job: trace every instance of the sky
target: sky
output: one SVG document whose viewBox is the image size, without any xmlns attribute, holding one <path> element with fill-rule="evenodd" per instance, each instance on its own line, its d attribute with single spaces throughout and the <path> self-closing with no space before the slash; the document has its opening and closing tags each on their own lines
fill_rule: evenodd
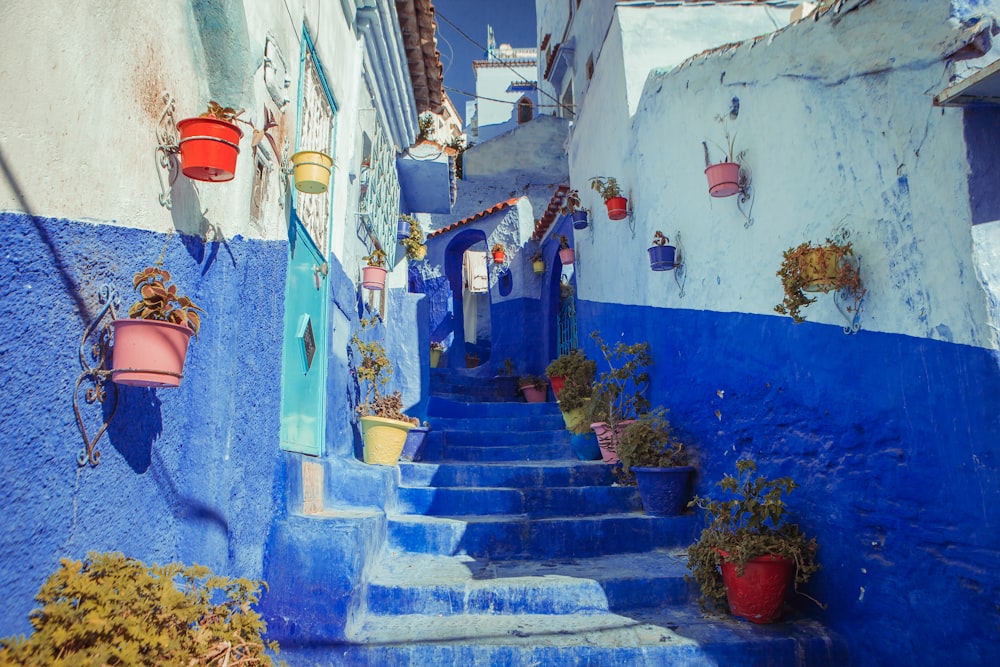
<svg viewBox="0 0 1000 667">
<path fill-rule="evenodd" d="M 444 71 L 444 84 L 460 115 L 465 120 L 465 101 L 474 97 L 475 81 L 471 61 L 485 58 L 484 54 L 487 38 L 487 25 L 492 25 L 496 44 L 507 43 L 514 47 L 536 47 L 535 20 L 535 0 L 432 0 L 436 13 L 438 47 Z M 448 22 L 457 27 L 476 43 L 475 45 Z M 472 95 L 466 95 L 450 89 L 465 91 Z"/>
</svg>

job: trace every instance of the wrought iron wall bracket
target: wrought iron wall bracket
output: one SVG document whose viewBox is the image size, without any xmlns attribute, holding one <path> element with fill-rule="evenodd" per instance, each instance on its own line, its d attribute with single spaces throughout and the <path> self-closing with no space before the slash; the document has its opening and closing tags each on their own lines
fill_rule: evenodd
<svg viewBox="0 0 1000 667">
<path fill-rule="evenodd" d="M 861 310 L 864 297 L 864 292 L 856 294 L 845 288 L 834 292 L 834 303 L 841 315 L 846 320 L 847 324 L 843 329 L 845 335 L 857 334 L 861 330 L 860 319 Z M 839 227 L 832 237 L 834 241 L 842 245 L 849 241 L 851 233 L 846 227 Z M 845 261 L 853 262 L 858 276 L 860 276 L 861 268 L 861 256 L 851 254 L 852 259 L 845 258 Z"/>
<path fill-rule="evenodd" d="M 679 230 L 674 234 L 675 251 L 674 270 L 673 270 L 675 281 L 679 289 L 679 298 L 685 297 L 686 268 L 683 257 L 681 241 L 681 234 Z"/>
<path fill-rule="evenodd" d="M 92 438 L 89 435 L 80 408 L 79 398 L 81 388 L 85 383 L 91 385 L 86 388 L 83 399 L 89 404 L 104 403 L 108 396 L 107 386 L 111 372 L 106 366 L 111 348 L 111 321 L 117 318 L 117 309 L 120 305 L 119 295 L 113 287 L 106 284 L 101 286 L 99 294 L 99 302 L 104 305 L 97 316 L 87 327 L 82 337 L 79 352 L 79 360 L 82 370 L 74 385 L 72 402 L 77 424 L 84 441 L 84 446 L 77 458 L 78 466 L 90 465 L 95 466 L 99 463 L 101 454 L 97 447 L 99 441 L 106 431 L 116 411 L 118 402 L 118 386 L 111 381 L 113 400 L 110 412 Z M 91 343 L 88 351 L 88 339 L 96 333 L 96 340 Z M 110 320 L 104 322 L 105 317 L 110 314 Z"/>
<path fill-rule="evenodd" d="M 751 184 L 752 178 L 752 174 L 751 170 L 745 161 L 742 151 L 737 157 L 737 161 L 740 166 L 738 180 L 738 189 L 737 207 L 741 214 L 745 217 L 744 228 L 749 229 L 753 224 L 753 220 L 751 214 L 754 201 L 754 192 Z"/>
<path fill-rule="evenodd" d="M 159 203 L 170 211 L 172 207 L 171 189 L 176 179 L 180 169 L 179 158 L 179 133 L 174 119 L 175 101 L 169 92 L 164 92 L 162 96 L 164 107 L 156 129 L 157 146 L 154 152 L 154 159 L 156 163 L 156 170 L 160 187 Z M 167 173 L 167 181 L 165 185 L 163 178 L 164 169 Z"/>
</svg>

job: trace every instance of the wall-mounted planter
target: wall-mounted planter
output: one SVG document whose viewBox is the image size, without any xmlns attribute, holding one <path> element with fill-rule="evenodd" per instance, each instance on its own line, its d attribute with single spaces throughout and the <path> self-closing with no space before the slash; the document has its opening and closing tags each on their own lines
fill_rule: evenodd
<svg viewBox="0 0 1000 667">
<path fill-rule="evenodd" d="M 544 260 L 536 260 L 532 262 L 532 264 L 534 273 L 539 274 L 543 274 L 545 271 L 545 264 Z"/>
<path fill-rule="evenodd" d="M 737 194 L 740 190 L 739 180 L 740 164 L 733 162 L 725 162 L 708 166 L 705 171 L 708 181 L 710 195 L 714 197 L 728 197 Z"/>
<path fill-rule="evenodd" d="M 193 332 L 189 327 L 162 321 L 142 319 L 119 319 L 112 322 L 114 341 L 112 356 L 112 380 L 118 384 L 145 387 L 176 387 L 180 385 L 189 342 Z"/>
<path fill-rule="evenodd" d="M 803 284 L 801 289 L 805 292 L 828 292 L 836 287 L 840 271 L 840 264 L 845 254 L 840 248 L 817 247 L 804 251 L 799 261 Z"/>
<path fill-rule="evenodd" d="M 628 215 L 627 202 L 627 198 L 623 197 L 613 197 L 605 201 L 607 209 L 609 220 L 620 220 L 625 219 Z"/>
<path fill-rule="evenodd" d="M 439 366 L 440 360 L 442 354 L 442 350 L 440 349 L 431 348 L 430 353 L 430 368 L 436 368 Z"/>
<path fill-rule="evenodd" d="M 370 290 L 379 291 L 384 289 L 387 272 L 386 268 L 374 266 L 367 266 L 363 268 L 362 286 Z"/>
<path fill-rule="evenodd" d="M 559 250 L 558 255 L 559 253 L 560 262 L 564 265 L 569 265 L 574 263 L 575 257 L 575 253 L 573 248 L 564 248 Z"/>
<path fill-rule="evenodd" d="M 409 237 L 409 229 L 410 231 L 409 221 L 406 219 L 400 218 L 397 224 L 397 240 L 401 240 L 400 241 Z"/>
<path fill-rule="evenodd" d="M 569 219 L 574 229 L 579 230 L 585 229 L 588 225 L 588 214 L 586 210 L 578 210 L 569 214 Z"/>
<path fill-rule="evenodd" d="M 494 264 L 500 264 L 504 263 L 505 259 L 506 259 L 504 251 L 498 251 L 492 253 Z"/>
<path fill-rule="evenodd" d="M 675 267 L 676 247 L 671 245 L 655 245 L 648 248 L 650 262 L 650 266 L 653 271 L 662 271 L 673 270 Z"/>
<path fill-rule="evenodd" d="M 301 151 L 292 155 L 291 160 L 293 164 L 294 182 L 296 189 L 301 192 L 309 194 L 324 194 L 328 189 L 332 171 L 333 160 L 330 156 L 318 151 Z"/>
<path fill-rule="evenodd" d="M 224 182 L 234 179 L 237 159 L 239 152 L 239 142 L 243 134 L 242 130 L 233 123 L 209 117 L 198 117 L 181 120 L 177 125 L 180 136 L 179 141 L 182 173 L 190 179 L 211 182 Z"/>
</svg>

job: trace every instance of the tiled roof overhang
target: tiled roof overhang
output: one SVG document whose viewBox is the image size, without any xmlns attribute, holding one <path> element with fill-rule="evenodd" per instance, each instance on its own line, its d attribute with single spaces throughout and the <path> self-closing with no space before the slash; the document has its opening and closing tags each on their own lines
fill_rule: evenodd
<svg viewBox="0 0 1000 667">
<path fill-rule="evenodd" d="M 395 0 L 396 8 L 408 62 L 414 93 L 414 98 L 418 113 L 429 111 L 437 113 L 443 104 L 443 70 L 435 36 L 436 30 L 435 11 L 431 0 Z"/>
<path fill-rule="evenodd" d="M 511 198 L 465 218 L 426 235 L 428 239 L 436 237 L 450 232 L 460 227 L 497 212 L 516 205 L 519 198 Z"/>
</svg>

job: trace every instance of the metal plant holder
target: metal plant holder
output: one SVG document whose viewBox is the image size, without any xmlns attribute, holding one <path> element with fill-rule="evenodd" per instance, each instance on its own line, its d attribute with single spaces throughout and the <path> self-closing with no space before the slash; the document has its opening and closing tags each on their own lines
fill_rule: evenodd
<svg viewBox="0 0 1000 667">
<path fill-rule="evenodd" d="M 79 466 L 88 465 L 95 466 L 100 462 L 101 453 L 97 448 L 98 442 L 106 431 L 117 408 L 119 395 L 117 384 L 109 382 L 111 370 L 106 367 L 111 347 L 111 321 L 117 319 L 117 308 L 121 306 L 118 291 L 106 284 L 101 286 L 99 293 L 99 301 L 103 306 L 97 316 L 88 326 L 83 335 L 79 350 L 79 359 L 82 370 L 75 383 L 73 393 L 73 407 L 79 429 L 84 441 L 84 448 L 80 451 L 77 460 Z M 80 408 L 79 400 L 80 388 L 85 383 L 89 384 L 83 397 L 87 404 L 102 403 L 108 398 L 107 384 L 110 384 L 113 391 L 113 401 L 110 413 L 92 438 L 88 433 Z M 92 342 L 88 351 L 88 339 L 96 332 L 96 341 Z M 110 313 L 110 320 L 104 322 L 105 316 Z"/>
<path fill-rule="evenodd" d="M 172 207 L 171 188 L 175 182 L 180 169 L 178 154 L 180 150 L 179 140 L 180 136 L 174 117 L 175 101 L 169 92 L 164 92 L 162 96 L 164 107 L 156 129 L 156 135 L 158 144 L 154 152 L 154 158 L 156 162 L 158 180 L 160 185 L 159 203 L 170 211 Z M 165 185 L 163 178 L 163 170 L 167 170 L 167 181 Z"/>
</svg>

